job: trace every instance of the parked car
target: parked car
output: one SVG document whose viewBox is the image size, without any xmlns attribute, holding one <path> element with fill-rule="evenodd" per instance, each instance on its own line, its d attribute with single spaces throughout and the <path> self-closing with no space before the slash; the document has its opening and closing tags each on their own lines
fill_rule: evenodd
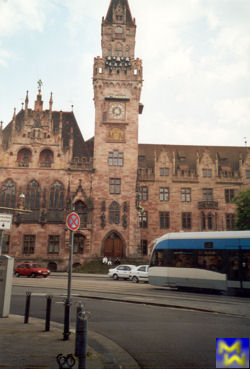
<svg viewBox="0 0 250 369">
<path fill-rule="evenodd" d="M 140 281 L 144 282 L 148 282 L 148 270 L 149 266 L 147 265 L 141 265 L 135 268 L 136 269 L 131 270 L 130 275 L 130 280 L 135 283 L 139 283 Z"/>
<path fill-rule="evenodd" d="M 23 263 L 16 266 L 15 270 L 15 274 L 17 277 L 21 276 L 25 276 L 34 278 L 39 277 L 43 277 L 45 278 L 49 276 L 50 274 L 50 270 L 47 269 L 42 267 L 38 264 L 34 263 L 30 263 L 26 262 L 28 263 Z"/>
<path fill-rule="evenodd" d="M 129 279 L 131 271 L 137 267 L 133 265 L 123 265 L 121 264 L 115 268 L 109 269 L 108 275 L 115 280 L 117 280 L 120 278 L 125 279 Z"/>
</svg>

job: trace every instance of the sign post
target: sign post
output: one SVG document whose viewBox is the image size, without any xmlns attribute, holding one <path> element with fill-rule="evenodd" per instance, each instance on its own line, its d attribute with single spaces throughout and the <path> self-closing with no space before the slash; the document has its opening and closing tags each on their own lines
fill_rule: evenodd
<svg viewBox="0 0 250 369">
<path fill-rule="evenodd" d="M 66 223 L 67 228 L 70 230 L 70 234 L 69 255 L 68 277 L 68 280 L 67 297 L 65 301 L 65 308 L 64 323 L 64 327 L 63 340 L 68 340 L 70 333 L 69 329 L 70 323 L 70 311 L 71 295 L 71 291 L 72 269 L 73 250 L 74 242 L 74 231 L 78 230 L 80 226 L 80 219 L 78 214 L 74 212 L 72 212 L 67 216 Z"/>
</svg>

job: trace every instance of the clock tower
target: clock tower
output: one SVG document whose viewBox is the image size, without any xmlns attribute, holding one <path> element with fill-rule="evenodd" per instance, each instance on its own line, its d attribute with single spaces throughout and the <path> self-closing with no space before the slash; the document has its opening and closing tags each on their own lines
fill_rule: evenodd
<svg viewBox="0 0 250 369">
<path fill-rule="evenodd" d="M 103 255 L 113 257 L 130 257 L 138 255 L 140 244 L 138 214 L 136 207 L 136 191 L 138 156 L 138 116 L 142 109 L 140 102 L 142 83 L 142 61 L 135 58 L 135 45 L 136 25 L 131 13 L 127 0 L 111 0 L 106 17 L 102 19 L 102 57 L 96 57 L 94 61 L 93 78 L 95 113 L 94 164 L 93 184 L 94 212 L 95 220 L 93 224 L 92 254 Z"/>
</svg>

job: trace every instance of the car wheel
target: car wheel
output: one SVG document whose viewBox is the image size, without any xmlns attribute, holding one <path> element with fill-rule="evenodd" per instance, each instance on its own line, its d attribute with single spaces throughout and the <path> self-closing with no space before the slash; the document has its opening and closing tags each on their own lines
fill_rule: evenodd
<svg viewBox="0 0 250 369">
<path fill-rule="evenodd" d="M 139 280 L 135 275 L 132 279 L 133 284 L 134 283 L 138 283 L 139 281 Z"/>
<path fill-rule="evenodd" d="M 20 277 L 20 274 L 17 272 L 15 272 L 15 276 L 18 277 Z"/>
<path fill-rule="evenodd" d="M 113 280 L 118 280 L 119 278 L 117 274 L 114 274 L 113 276 Z"/>
<path fill-rule="evenodd" d="M 31 278 L 36 278 L 36 274 L 34 273 L 32 273 L 31 276 Z"/>
</svg>

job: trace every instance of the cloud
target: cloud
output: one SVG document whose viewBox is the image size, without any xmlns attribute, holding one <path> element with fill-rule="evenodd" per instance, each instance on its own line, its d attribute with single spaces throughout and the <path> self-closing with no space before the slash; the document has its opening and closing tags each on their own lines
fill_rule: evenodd
<svg viewBox="0 0 250 369">
<path fill-rule="evenodd" d="M 13 34 L 20 30 L 33 30 L 42 31 L 46 20 L 46 12 L 50 7 L 49 0 L 12 0 L 10 1 L 0 2 L 0 37 L 12 35 Z"/>
</svg>

